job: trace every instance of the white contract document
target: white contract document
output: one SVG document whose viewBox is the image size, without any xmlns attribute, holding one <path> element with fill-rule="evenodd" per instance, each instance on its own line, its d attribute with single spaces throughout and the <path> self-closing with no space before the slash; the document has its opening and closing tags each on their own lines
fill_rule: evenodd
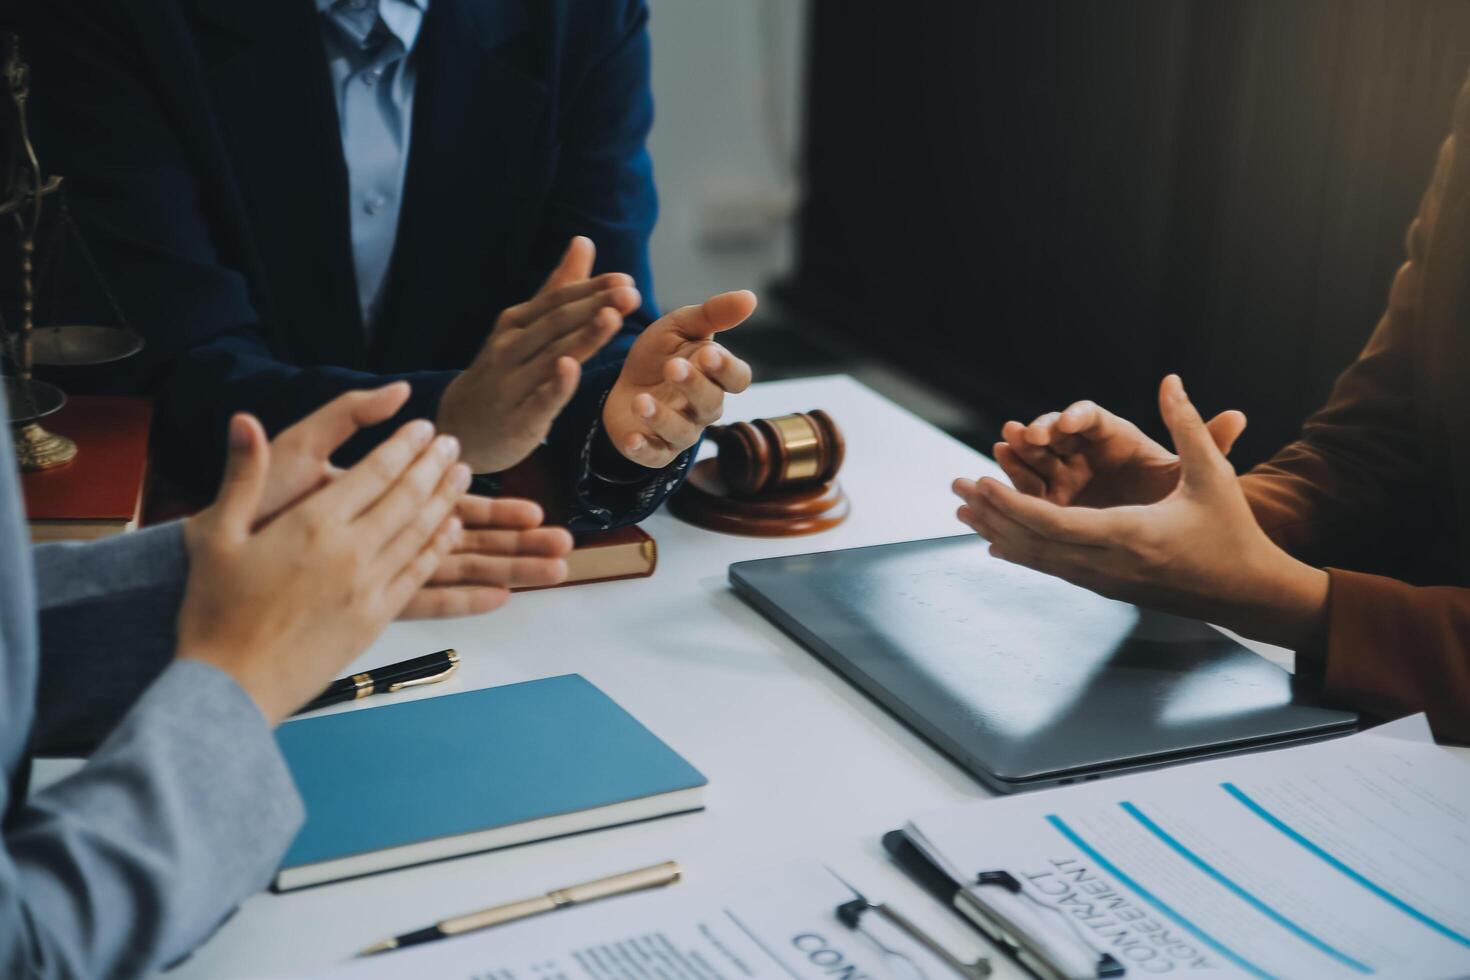
<svg viewBox="0 0 1470 980">
<path fill-rule="evenodd" d="M 820 864 L 803 862 L 726 883 L 676 884 L 660 891 L 595 902 L 456 937 L 353 961 L 313 975 L 323 980 L 379 980 L 434 977 L 449 980 L 816 980 L 955 980 L 959 975 L 915 941 L 873 913 L 864 914 L 856 931 L 839 922 L 836 907 L 857 897 L 853 890 Z"/>
<path fill-rule="evenodd" d="M 1084 943 L 1121 961 L 1130 977 L 1312 977 L 1470 978 L 1470 766 L 1431 742 L 1426 722 L 1419 716 L 1350 737 L 965 805 L 917 818 L 905 832 L 958 882 L 972 882 L 981 871 L 1006 871 L 1022 885 L 1018 895 L 991 884 L 971 892 L 1059 945 Z"/>
</svg>

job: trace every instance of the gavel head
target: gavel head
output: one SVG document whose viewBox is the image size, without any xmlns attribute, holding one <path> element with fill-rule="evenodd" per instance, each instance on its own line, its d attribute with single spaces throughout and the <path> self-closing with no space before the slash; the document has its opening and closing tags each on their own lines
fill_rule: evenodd
<svg viewBox="0 0 1470 980">
<path fill-rule="evenodd" d="M 842 435 L 828 414 L 820 410 L 710 428 L 718 449 L 719 474 L 730 491 L 747 497 L 826 483 L 835 477 L 843 462 L 845 445 Z"/>
</svg>

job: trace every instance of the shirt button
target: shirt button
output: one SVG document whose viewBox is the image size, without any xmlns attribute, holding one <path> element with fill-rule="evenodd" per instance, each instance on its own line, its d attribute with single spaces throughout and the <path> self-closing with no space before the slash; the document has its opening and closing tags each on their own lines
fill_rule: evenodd
<svg viewBox="0 0 1470 980">
<path fill-rule="evenodd" d="M 386 196 L 380 193 L 374 193 L 367 196 L 364 203 L 364 209 L 369 216 L 377 215 L 388 203 Z"/>
</svg>

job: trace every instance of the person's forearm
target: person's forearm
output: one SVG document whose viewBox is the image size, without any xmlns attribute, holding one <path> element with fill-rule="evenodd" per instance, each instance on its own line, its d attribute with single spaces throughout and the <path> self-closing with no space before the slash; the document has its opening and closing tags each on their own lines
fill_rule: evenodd
<svg viewBox="0 0 1470 980">
<path fill-rule="evenodd" d="M 1250 577 L 1257 585 L 1248 596 L 1228 601 L 1216 622 L 1246 637 L 1297 651 L 1316 648 L 1320 643 L 1326 624 L 1329 583 L 1328 573 L 1292 558 L 1283 551 L 1273 548 L 1273 552 L 1251 570 Z"/>
<path fill-rule="evenodd" d="M 205 939 L 240 901 L 265 886 L 304 819 L 302 805 L 268 727 L 248 695 L 223 673 L 200 663 L 175 662 L 147 691 L 81 771 L 28 799 L 4 834 L 5 859 L 0 870 L 0 975 L 44 976 L 131 976 L 163 968 Z"/>
<path fill-rule="evenodd" d="M 1304 538 L 1310 538 L 1310 530 L 1297 525 L 1311 523 L 1306 501 L 1286 491 L 1266 473 L 1267 467 L 1258 467 L 1237 478 L 1257 524 L 1273 546 L 1264 552 L 1252 577 L 1260 583 L 1251 601 L 1227 612 L 1218 622 L 1249 638 L 1298 651 L 1318 649 L 1326 628 L 1329 574 L 1295 557 Z"/>
<path fill-rule="evenodd" d="M 88 754 L 115 727 L 119 719 L 172 660 L 175 625 L 188 563 L 179 524 L 168 524 L 96 542 L 39 544 L 32 552 L 36 573 L 41 659 L 32 750 L 45 753 Z M 126 637 L 125 655 L 119 655 L 119 637 Z"/>
</svg>

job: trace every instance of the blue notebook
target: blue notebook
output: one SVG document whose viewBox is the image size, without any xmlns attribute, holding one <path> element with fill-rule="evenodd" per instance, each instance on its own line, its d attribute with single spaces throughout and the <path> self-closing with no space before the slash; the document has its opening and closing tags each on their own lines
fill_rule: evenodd
<svg viewBox="0 0 1470 980">
<path fill-rule="evenodd" d="M 306 804 L 306 824 L 283 860 L 274 889 L 284 891 L 435 860 L 703 808 L 704 776 L 596 687 L 577 674 L 289 722 L 278 728 L 277 739 Z"/>
</svg>

